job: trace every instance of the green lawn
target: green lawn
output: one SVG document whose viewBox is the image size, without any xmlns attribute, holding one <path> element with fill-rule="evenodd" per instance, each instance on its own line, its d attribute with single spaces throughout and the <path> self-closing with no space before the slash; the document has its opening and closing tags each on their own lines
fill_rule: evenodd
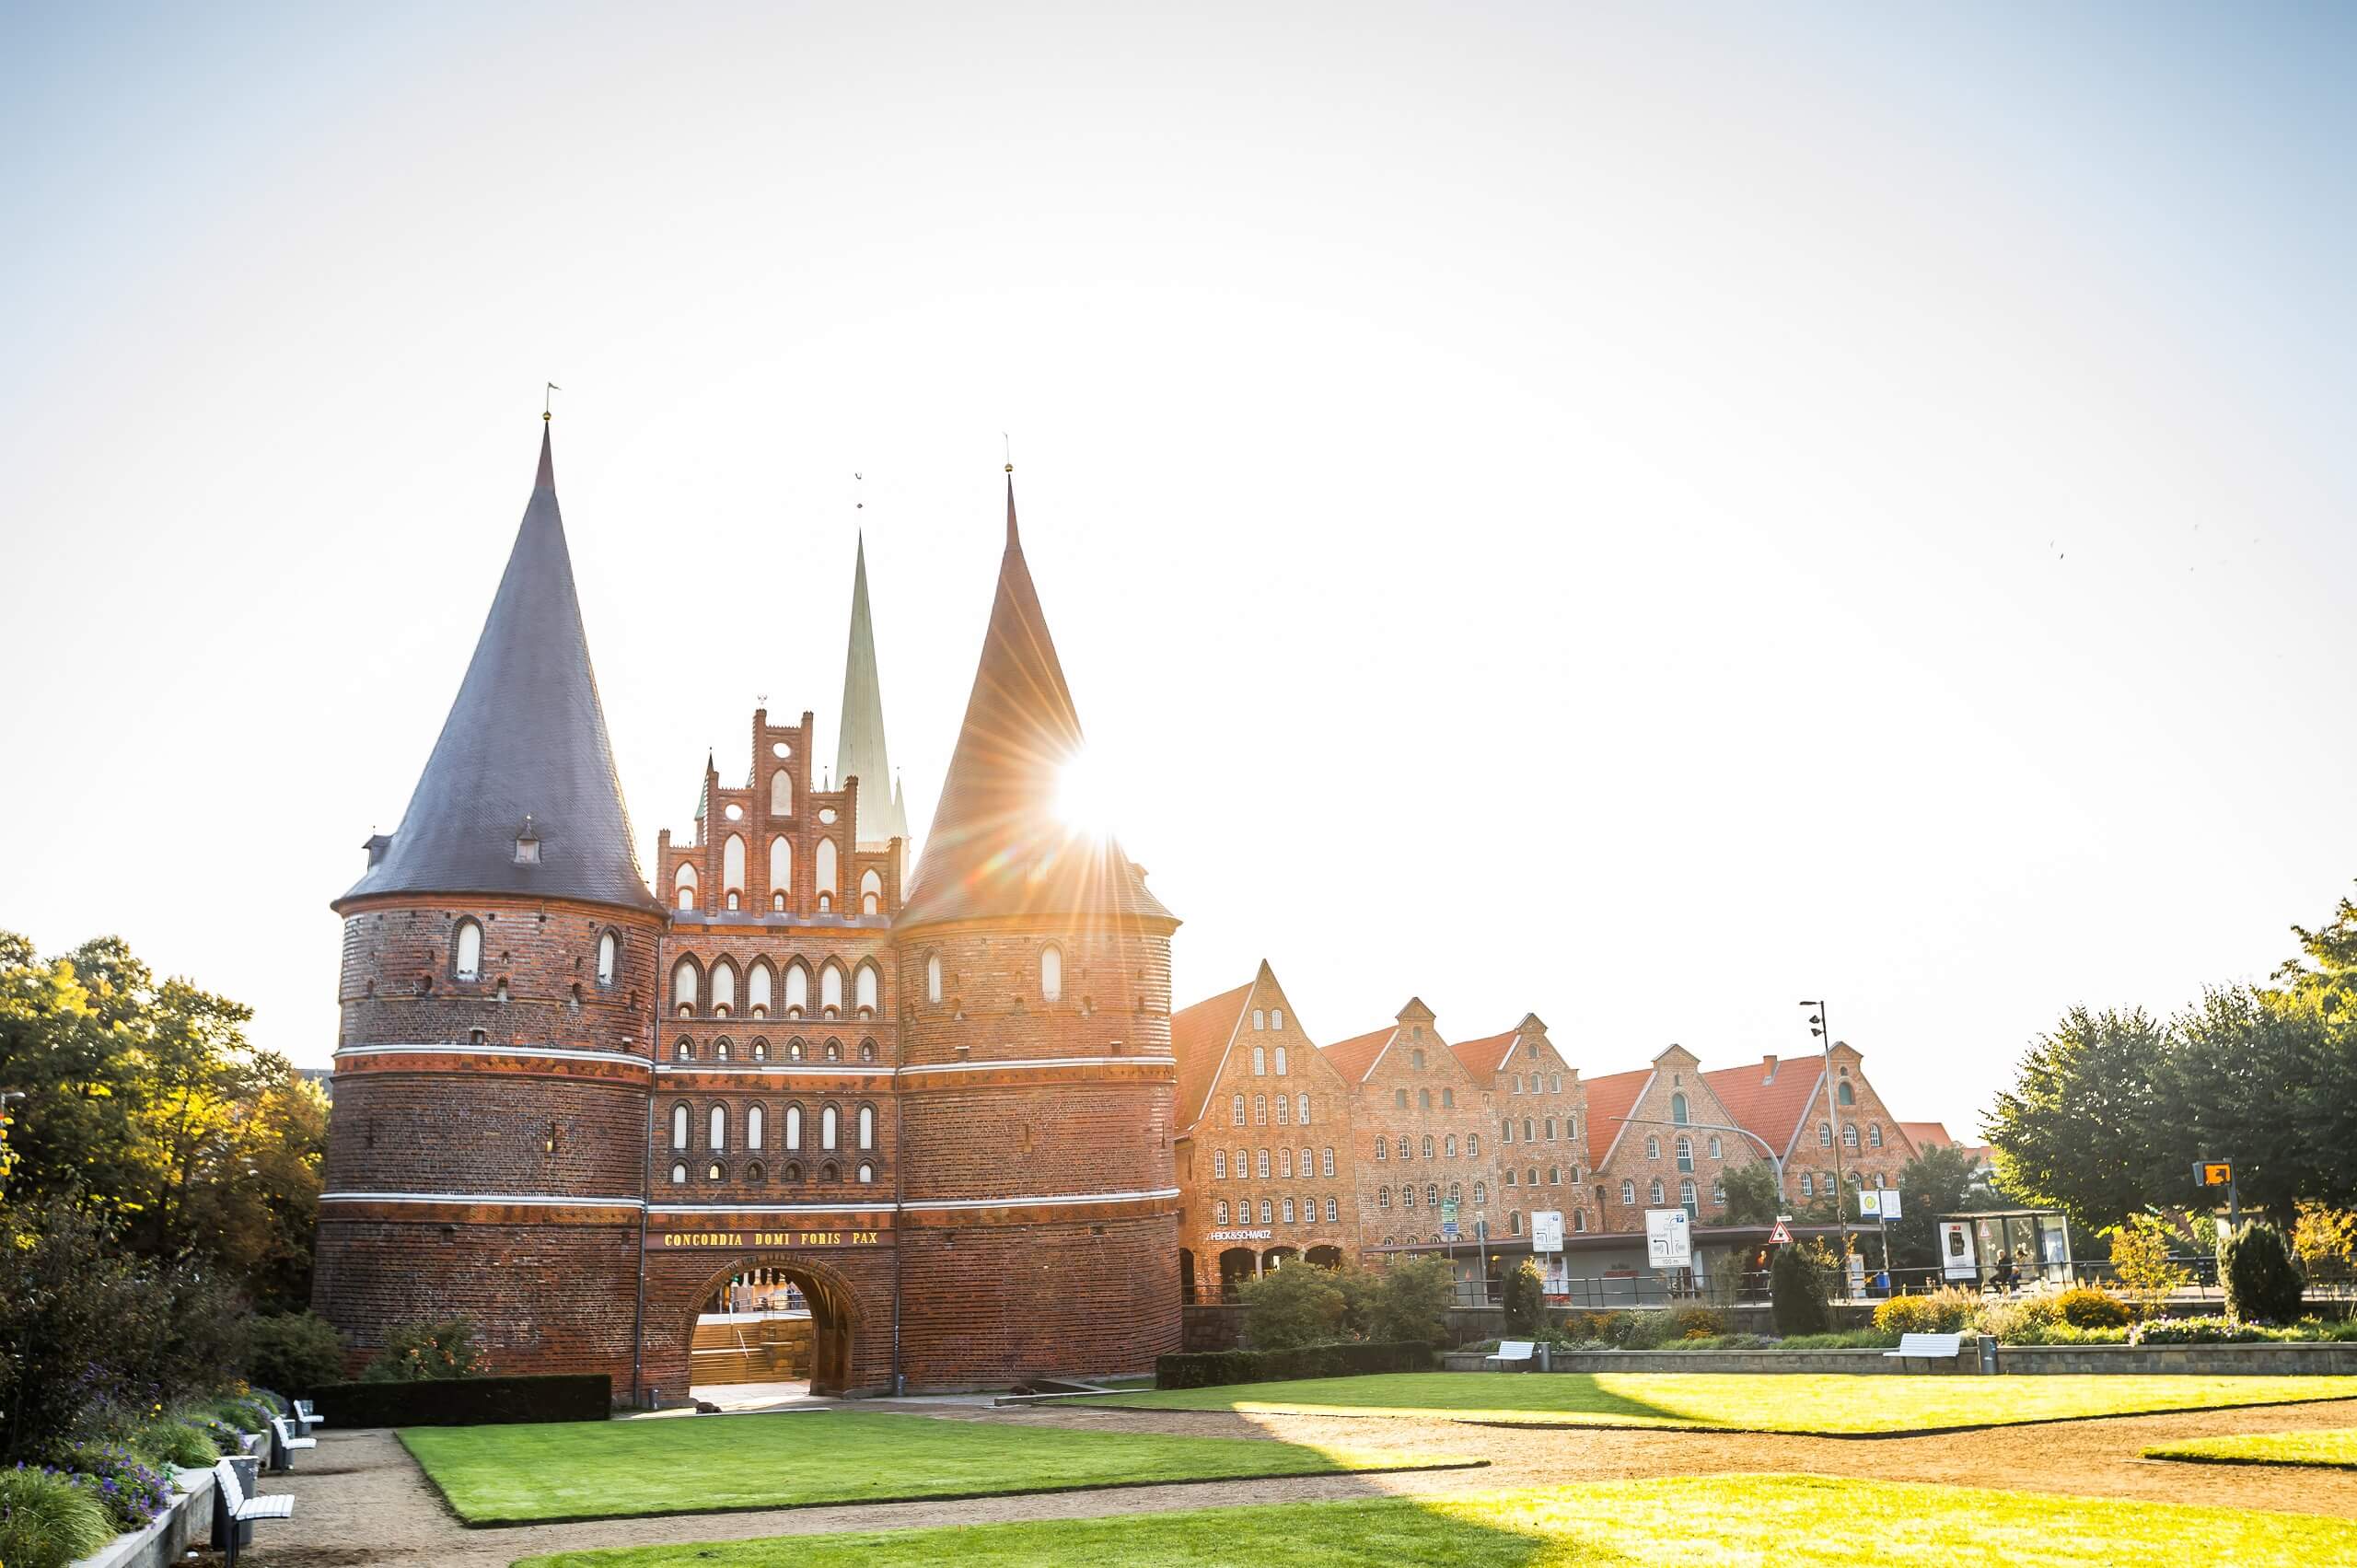
<svg viewBox="0 0 2357 1568">
<path fill-rule="evenodd" d="M 1796 1476 L 1718 1476 L 1622 1482 L 1479 1495 L 1293 1504 L 939 1529 L 832 1535 L 573 1552 L 525 1559 L 517 1568 L 932 1568 L 938 1565 L 1118 1564 L 1120 1568 L 1211 1568 L 1241 1562 L 1282 1563 L 1286 1568 L 1433 1564 L 1459 1568 L 1567 1568 L 1571 1565 L 1715 1565 L 1751 1568 L 1802 1562 L 1839 1562 L 1849 1568 L 2078 1564 L 2119 1568 L 2295 1568 L 2357 1561 L 2357 1524 L 2313 1516 L 2177 1504 Z"/>
<path fill-rule="evenodd" d="M 1421 1373 L 1346 1376 L 1112 1396 L 1088 1403 L 1129 1408 L 1387 1416 L 1431 1415 L 1489 1423 L 1592 1426 L 1666 1426 L 1801 1434 L 1864 1434 L 1998 1425 L 2093 1416 L 2357 1398 L 2357 1376 L 2278 1376 L 1846 1375 Z"/>
<path fill-rule="evenodd" d="M 1471 1461 L 1310 1446 L 1259 1439 L 1093 1432 L 831 1410 L 821 1413 L 404 1429 L 399 1436 L 466 1523 L 476 1526 L 932 1498 L 1388 1469 L 1448 1468 Z"/>
<path fill-rule="evenodd" d="M 2232 1464 L 2276 1464 L 2357 1469 L 2357 1428 L 2242 1434 L 2197 1439 L 2143 1448 L 2142 1457 Z"/>
</svg>

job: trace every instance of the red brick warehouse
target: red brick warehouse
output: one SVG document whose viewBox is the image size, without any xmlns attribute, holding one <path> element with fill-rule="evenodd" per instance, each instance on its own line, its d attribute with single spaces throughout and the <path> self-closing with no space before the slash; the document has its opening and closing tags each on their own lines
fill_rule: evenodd
<svg viewBox="0 0 2357 1568">
<path fill-rule="evenodd" d="M 640 870 L 591 666 L 544 433 L 535 489 L 473 658 L 399 829 L 369 840 L 366 874 L 333 905 L 345 923 L 327 1186 L 321 1200 L 314 1306 L 345 1333 L 356 1366 L 399 1326 L 465 1314 L 504 1372 L 605 1372 L 624 1391 L 685 1392 L 696 1316 L 724 1281 L 753 1272 L 798 1285 L 813 1313 L 812 1387 L 827 1393 L 1001 1386 L 1030 1375 L 1142 1371 L 1179 1343 L 1169 947 L 1177 923 L 1112 839 L 1076 833 L 1051 811 L 1058 772 L 1081 747 L 1081 728 L 1018 538 L 1010 476 L 1004 559 L 969 705 L 922 858 L 908 876 L 908 830 L 886 758 L 863 553 L 856 574 L 835 788 L 812 780 L 810 714 L 787 726 L 755 712 L 746 784 L 727 788 L 709 758 L 691 836 L 660 835 L 655 896 Z"/>
</svg>

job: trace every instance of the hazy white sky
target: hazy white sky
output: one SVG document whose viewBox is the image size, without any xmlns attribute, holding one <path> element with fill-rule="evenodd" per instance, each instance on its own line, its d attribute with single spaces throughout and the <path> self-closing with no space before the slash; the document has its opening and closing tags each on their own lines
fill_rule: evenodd
<svg viewBox="0 0 2357 1568">
<path fill-rule="evenodd" d="M 1810 1045 L 1794 1000 L 1820 993 L 1894 1105 L 1967 1131 L 2027 1039 L 2073 1002 L 2175 1006 L 2208 983 L 2265 973 L 2357 874 L 2352 393 L 2352 13 L 2328 7 L 1384 6 L 1187 7 L 9 7 L 0 24 L 0 654 L 16 696 L 0 771 L 0 922 L 56 950 L 101 931 L 257 1007 L 256 1039 L 317 1063 L 333 1048 L 338 895 L 401 812 L 462 672 L 528 493 L 543 380 L 559 382 L 556 468 L 599 678 L 642 846 L 688 823 L 706 745 L 741 776 L 749 707 L 816 711 L 831 757 L 860 470 L 890 745 L 924 824 L 969 686 L 1000 548 L 1000 432 L 1013 432 L 1027 545 L 1085 720 L 1122 795 L 1121 836 L 1178 913 L 1180 997 L 1237 984 L 1267 955 L 1318 1039 L 1369 1029 L 1421 993 L 1453 1036 L 1497 1031 L 1534 1008 L 1587 1073 L 1635 1067 L 1675 1040 L 1716 1063 Z"/>
</svg>

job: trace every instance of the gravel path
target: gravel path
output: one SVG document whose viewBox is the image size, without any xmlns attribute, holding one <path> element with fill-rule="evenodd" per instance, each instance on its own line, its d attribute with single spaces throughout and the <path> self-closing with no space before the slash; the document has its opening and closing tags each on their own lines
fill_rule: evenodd
<svg viewBox="0 0 2357 1568">
<path fill-rule="evenodd" d="M 2357 1400 L 2276 1407 L 2084 1421 L 1929 1437 L 1870 1440 L 1686 1432 L 1518 1430 L 1426 1421 L 920 1405 L 895 1401 L 889 1407 L 946 1418 L 1089 1430 L 1237 1435 L 1481 1458 L 1491 1466 L 1470 1470 L 1258 1480 L 933 1503 L 868 1504 L 493 1529 L 461 1527 L 389 1430 L 327 1431 L 296 1473 L 266 1479 L 264 1489 L 297 1497 L 293 1521 L 257 1527 L 254 1550 L 240 1558 L 254 1568 L 343 1568 L 351 1564 L 505 1564 L 536 1552 L 596 1547 L 1048 1518 L 1392 1493 L 1467 1493 L 1596 1480 L 1731 1472 L 1790 1471 L 2171 1501 L 2229 1501 L 2240 1506 L 2357 1518 L 2357 1473 L 2249 1466 L 2213 1475 L 2195 1466 L 2138 1458 L 2145 1445 L 2199 1435 L 2357 1425 Z M 804 1417 L 822 1443 L 824 1416 Z"/>
</svg>

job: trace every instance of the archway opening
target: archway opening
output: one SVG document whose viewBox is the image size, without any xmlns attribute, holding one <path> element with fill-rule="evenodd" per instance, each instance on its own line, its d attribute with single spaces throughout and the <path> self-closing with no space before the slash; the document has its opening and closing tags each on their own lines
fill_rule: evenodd
<svg viewBox="0 0 2357 1568">
<path fill-rule="evenodd" d="M 1190 1249 L 1181 1249 L 1178 1257 L 1182 1305 L 1193 1305 L 1198 1301 L 1195 1257 Z"/>
<path fill-rule="evenodd" d="M 1299 1255 L 1298 1249 L 1290 1246 L 1277 1246 L 1267 1249 L 1262 1255 L 1262 1272 L 1271 1272 L 1297 1259 Z"/>
<path fill-rule="evenodd" d="M 1239 1284 L 1255 1277 L 1258 1272 L 1258 1256 L 1250 1248 L 1228 1248 L 1221 1253 L 1219 1262 L 1222 1289 L 1224 1297 Z"/>
<path fill-rule="evenodd" d="M 1338 1269 L 1341 1266 L 1343 1255 L 1340 1248 L 1332 1245 L 1312 1246 L 1304 1256 L 1306 1262 L 1315 1266 L 1329 1269 Z"/>
<path fill-rule="evenodd" d="M 851 1384 L 853 1340 L 858 1319 L 850 1287 L 828 1271 L 772 1256 L 749 1253 L 708 1278 L 691 1305 L 688 1324 L 692 1396 L 725 1408 L 781 1402 L 800 1397 L 841 1397 Z"/>
</svg>

